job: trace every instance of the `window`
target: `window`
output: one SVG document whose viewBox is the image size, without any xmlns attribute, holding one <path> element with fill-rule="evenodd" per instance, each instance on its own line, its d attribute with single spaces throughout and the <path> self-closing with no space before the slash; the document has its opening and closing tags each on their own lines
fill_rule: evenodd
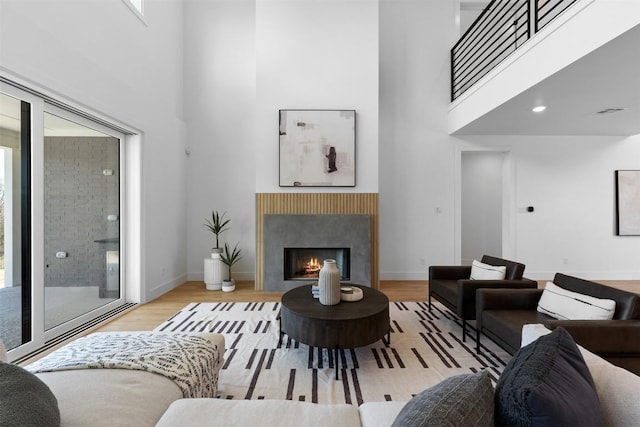
<svg viewBox="0 0 640 427">
<path fill-rule="evenodd" d="M 143 0 L 129 0 L 129 1 L 138 11 L 142 16 L 143 14 Z"/>
<path fill-rule="evenodd" d="M 144 0 L 122 0 L 131 10 L 136 16 L 142 20 L 143 20 L 144 10 Z"/>
</svg>

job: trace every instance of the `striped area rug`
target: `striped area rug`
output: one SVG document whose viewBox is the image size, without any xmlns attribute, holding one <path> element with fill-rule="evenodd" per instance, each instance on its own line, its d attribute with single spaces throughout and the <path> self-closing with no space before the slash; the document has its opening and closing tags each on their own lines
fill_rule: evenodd
<svg viewBox="0 0 640 427">
<path fill-rule="evenodd" d="M 429 312 L 427 304 L 422 302 L 399 302 L 390 304 L 391 343 L 381 340 L 369 346 L 339 352 L 339 380 L 335 378 L 334 352 L 308 346 L 293 340 L 285 335 L 279 341 L 279 319 L 280 303 L 191 303 L 157 328 L 156 331 L 206 331 L 224 334 L 226 342 L 225 359 L 218 386 L 221 399 L 277 399 L 300 400 L 321 403 L 346 403 L 358 405 L 367 401 L 408 400 L 414 395 L 449 376 L 487 369 L 495 383 L 510 357 L 506 352 L 485 338 L 482 342 L 482 354 L 475 353 L 474 328 L 468 324 L 470 334 L 464 344 L 461 339 L 461 325 L 458 318 L 436 301 L 433 305 L 433 311 Z"/>
</svg>

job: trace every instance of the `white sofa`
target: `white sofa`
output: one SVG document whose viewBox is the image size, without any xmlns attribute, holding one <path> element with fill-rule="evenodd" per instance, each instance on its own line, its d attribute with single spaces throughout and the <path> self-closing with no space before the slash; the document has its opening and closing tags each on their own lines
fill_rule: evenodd
<svg viewBox="0 0 640 427">
<path fill-rule="evenodd" d="M 56 398 L 62 426 L 82 427 L 87 426 L 97 427 L 130 426 L 154 426 L 172 402 L 183 398 L 183 392 L 174 381 L 156 373 L 130 369 L 106 369 L 74 369 L 38 373 L 34 375 L 47 385 Z M 225 343 L 223 335 L 211 333 L 196 333 L 206 339 L 207 344 L 218 349 L 217 370 L 222 366 Z M 7 360 L 0 342 L 0 360 Z M 132 332 L 127 334 L 154 334 L 151 332 Z"/>
<path fill-rule="evenodd" d="M 320 405 L 306 402 L 270 400 L 179 399 L 173 402 L 157 424 L 158 427 L 171 427 L 176 426 L 187 427 L 210 426 L 215 419 L 215 425 L 244 426 L 299 426 L 304 419 L 304 426 L 338 426 L 389 427 L 407 402 L 367 402 L 358 407 L 345 404 Z M 621 368 L 615 366 L 584 349 L 579 347 L 595 383 L 606 425 L 625 427 L 637 426 L 640 419 L 640 406 L 637 401 L 640 394 L 640 377 Z M 526 325 L 523 331 L 523 346 L 550 331 L 542 325 Z"/>
<path fill-rule="evenodd" d="M 320 405 L 307 402 L 276 400 L 231 400 L 208 398 L 183 398 L 180 389 L 170 380 L 159 375 L 147 372 L 117 369 L 85 369 L 36 374 L 52 390 L 58 401 L 63 426 L 182 426 L 187 427 L 219 425 L 224 426 L 297 426 L 302 423 L 306 426 L 390 426 L 407 402 L 366 402 L 359 407 L 345 404 Z M 611 426 L 636 426 L 640 415 L 638 400 L 640 393 L 640 377 L 616 366 L 581 348 L 583 356 L 595 383 L 606 425 Z M 543 325 L 526 325 L 523 331 L 523 346 L 549 331 Z M 208 334 L 211 343 L 224 349 L 224 338 L 220 335 Z M 224 382 L 224 374 L 220 380 Z"/>
</svg>

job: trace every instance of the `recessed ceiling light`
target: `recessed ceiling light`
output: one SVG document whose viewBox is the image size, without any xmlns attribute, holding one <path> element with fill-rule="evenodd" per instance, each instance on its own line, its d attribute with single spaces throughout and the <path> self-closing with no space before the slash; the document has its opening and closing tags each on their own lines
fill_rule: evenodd
<svg viewBox="0 0 640 427">
<path fill-rule="evenodd" d="M 542 105 L 541 105 L 534 107 L 532 110 L 533 112 L 538 113 L 543 112 L 546 108 L 546 106 Z"/>
</svg>

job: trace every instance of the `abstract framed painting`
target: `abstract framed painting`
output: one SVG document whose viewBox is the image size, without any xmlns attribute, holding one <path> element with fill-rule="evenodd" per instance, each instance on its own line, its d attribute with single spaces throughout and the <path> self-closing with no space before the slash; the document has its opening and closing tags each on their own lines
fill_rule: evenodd
<svg viewBox="0 0 640 427">
<path fill-rule="evenodd" d="M 355 157 L 356 127 L 356 110 L 279 110 L 279 187 L 356 187 L 356 161 Z"/>
<path fill-rule="evenodd" d="M 615 170 L 616 192 L 616 234 L 622 236 L 636 236 L 640 235 L 640 170 Z"/>
</svg>

